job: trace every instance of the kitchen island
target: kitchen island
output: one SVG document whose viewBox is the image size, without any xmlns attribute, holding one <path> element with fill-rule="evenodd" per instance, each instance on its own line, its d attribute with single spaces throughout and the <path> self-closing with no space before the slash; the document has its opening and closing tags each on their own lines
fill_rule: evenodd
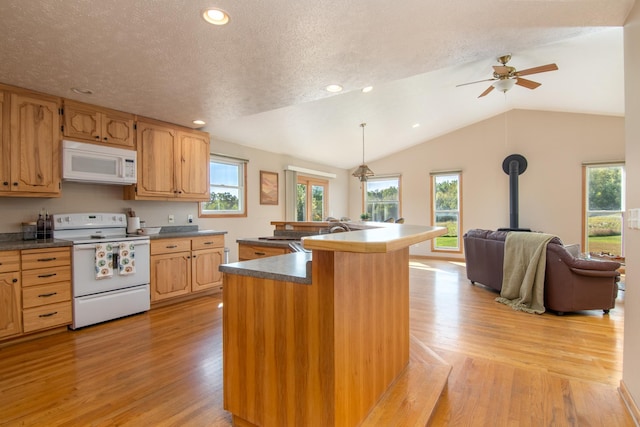
<svg viewBox="0 0 640 427">
<path fill-rule="evenodd" d="M 404 417 L 408 425 L 426 424 L 429 414 L 420 408 L 420 395 L 411 388 L 417 378 L 428 382 L 420 362 L 429 351 L 411 339 L 409 332 L 409 246 L 444 234 L 444 228 L 381 223 L 379 228 L 304 237 L 302 243 L 312 254 L 298 253 L 223 265 L 219 268 L 224 274 L 223 354 L 224 372 L 224 408 L 232 413 L 235 426 L 295 426 L 306 425 L 339 426 L 374 425 L 391 418 L 396 422 Z"/>
</svg>

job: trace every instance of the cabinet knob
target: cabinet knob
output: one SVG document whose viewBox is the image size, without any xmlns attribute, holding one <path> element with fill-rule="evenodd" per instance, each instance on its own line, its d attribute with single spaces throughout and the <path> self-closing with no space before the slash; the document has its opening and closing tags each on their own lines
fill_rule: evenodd
<svg viewBox="0 0 640 427">
<path fill-rule="evenodd" d="M 12 281 L 14 283 L 15 283 L 19 280 L 17 278 L 13 278 Z"/>
<path fill-rule="evenodd" d="M 13 182 L 14 187 L 15 186 L 18 186 L 18 182 Z"/>
<path fill-rule="evenodd" d="M 5 185 L 9 185 L 9 182 L 5 181 L 4 180 L 3 185 L 7 186 Z"/>
<path fill-rule="evenodd" d="M 96 135 L 95 138 L 96 139 L 100 139 L 100 136 Z"/>
<path fill-rule="evenodd" d="M 106 137 L 102 138 L 106 141 L 109 139 Z"/>
</svg>

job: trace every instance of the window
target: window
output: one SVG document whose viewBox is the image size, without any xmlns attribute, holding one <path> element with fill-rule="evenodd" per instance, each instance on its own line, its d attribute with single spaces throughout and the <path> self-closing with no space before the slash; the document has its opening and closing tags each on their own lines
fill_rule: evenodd
<svg viewBox="0 0 640 427">
<path fill-rule="evenodd" d="M 396 220 L 401 217 L 400 194 L 400 176 L 388 176 L 386 177 L 375 177 L 369 178 L 366 182 L 366 188 L 364 200 L 364 213 L 367 215 L 366 219 L 372 221 L 379 221 Z"/>
<path fill-rule="evenodd" d="M 312 178 L 302 176 L 298 176 L 297 183 L 296 221 L 323 221 L 327 210 L 328 190 L 328 181 Z"/>
<path fill-rule="evenodd" d="M 200 217 L 206 217 L 247 216 L 246 201 L 246 161 L 242 160 L 223 157 L 211 156 L 210 161 L 210 197 L 209 201 L 200 203 Z"/>
<path fill-rule="evenodd" d="M 444 173 L 431 174 L 431 179 L 432 199 L 431 203 L 432 209 L 432 225 L 446 227 L 447 231 L 444 235 L 438 237 L 432 240 L 432 249 L 445 251 L 460 252 L 461 248 L 460 236 L 461 224 L 460 200 L 461 176 L 460 172 L 448 172 Z"/>
<path fill-rule="evenodd" d="M 583 245 L 585 252 L 609 254 L 619 256 L 624 256 L 623 235 L 624 212 L 625 208 L 624 191 L 625 173 L 623 164 L 612 164 L 585 165 L 583 169 L 584 205 L 583 226 Z"/>
</svg>

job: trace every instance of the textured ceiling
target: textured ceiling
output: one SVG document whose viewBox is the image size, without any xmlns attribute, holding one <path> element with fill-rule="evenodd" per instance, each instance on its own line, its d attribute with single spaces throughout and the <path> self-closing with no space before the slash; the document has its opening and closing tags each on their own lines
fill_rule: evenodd
<svg viewBox="0 0 640 427">
<path fill-rule="evenodd" d="M 360 163 L 362 154 L 360 122 L 366 122 L 366 160 L 375 159 L 513 108 L 522 108 L 623 115 L 623 58 L 622 35 L 620 28 L 634 0 L 408 0 L 394 3 L 378 0 L 313 0 L 254 2 L 239 0 L 59 0 L 1 0 L 0 5 L 0 82 L 11 84 L 189 126 L 196 117 L 208 122 L 204 129 L 215 138 L 349 169 Z M 511 65 L 519 69 L 555 62 L 560 70 L 529 77 L 543 85 L 534 91 L 517 86 L 505 95 L 495 92 L 477 100 L 488 82 L 457 88 L 456 84 L 490 78 L 496 55 L 512 53 Z M 201 19 L 201 11 L 208 6 L 219 6 L 231 14 L 231 22 L 225 27 L 210 26 Z M 332 82 L 346 87 L 342 94 L 332 95 L 322 89 Z M 70 91 L 70 87 L 90 88 L 95 94 L 83 97 Z M 374 85 L 372 93 L 360 93 L 361 87 Z"/>
</svg>

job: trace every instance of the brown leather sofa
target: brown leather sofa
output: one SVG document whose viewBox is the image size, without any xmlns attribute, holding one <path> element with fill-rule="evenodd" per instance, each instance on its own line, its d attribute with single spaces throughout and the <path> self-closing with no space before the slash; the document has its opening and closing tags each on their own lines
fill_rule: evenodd
<svg viewBox="0 0 640 427">
<path fill-rule="evenodd" d="M 559 238 L 555 237 L 547 246 L 544 294 L 544 304 L 546 309 L 552 310 L 561 315 L 567 312 L 586 310 L 601 309 L 606 313 L 614 307 L 618 289 L 617 283 L 620 276 L 617 270 L 620 266 L 619 262 L 583 259 L 574 257 L 563 245 Z M 478 282 L 499 292 L 502 286 L 505 241 L 508 231 L 497 231 L 474 229 L 468 231 L 464 236 L 464 246 L 467 276 L 472 283 Z"/>
</svg>

